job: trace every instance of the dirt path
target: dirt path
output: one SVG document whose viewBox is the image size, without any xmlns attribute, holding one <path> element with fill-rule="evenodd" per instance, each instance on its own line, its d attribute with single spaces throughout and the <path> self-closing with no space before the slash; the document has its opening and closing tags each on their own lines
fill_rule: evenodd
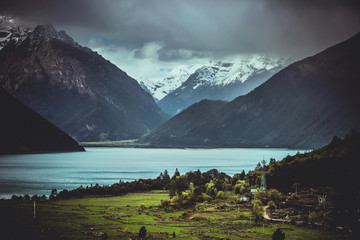
<svg viewBox="0 0 360 240">
<path fill-rule="evenodd" d="M 267 211 L 267 209 L 271 206 L 268 205 L 263 207 L 264 215 L 264 219 L 267 220 L 271 221 L 272 220 Z"/>
<path fill-rule="evenodd" d="M 281 222 L 285 223 L 286 222 L 290 222 L 290 220 L 286 219 L 277 219 L 271 218 L 267 211 L 270 206 L 268 205 L 263 207 L 264 213 L 264 219 L 270 221 Z"/>
</svg>

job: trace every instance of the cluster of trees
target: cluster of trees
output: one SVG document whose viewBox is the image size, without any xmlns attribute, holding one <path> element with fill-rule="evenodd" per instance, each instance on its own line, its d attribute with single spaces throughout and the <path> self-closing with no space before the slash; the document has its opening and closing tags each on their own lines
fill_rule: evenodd
<svg viewBox="0 0 360 240">
<path fill-rule="evenodd" d="M 271 188 L 275 188 L 284 193 L 302 191 L 326 191 L 327 197 L 327 205 L 329 206 L 326 223 L 329 226 L 347 226 L 356 236 L 360 235 L 360 223 L 358 220 L 360 217 L 359 211 L 360 207 L 360 188 L 356 186 L 358 179 L 357 163 L 360 155 L 360 131 L 353 129 L 344 138 L 334 137 L 330 144 L 319 149 L 306 153 L 289 156 L 278 162 L 272 160 L 266 167 L 266 172 L 267 186 Z M 261 178 L 261 169 L 258 168 L 247 173 L 246 178 L 250 185 L 260 184 Z M 316 217 L 314 212 L 310 217 L 310 220 Z M 294 202 L 302 201 L 302 199 L 295 200 Z"/>
<path fill-rule="evenodd" d="M 23 196 L 20 196 L 14 195 L 10 198 L 13 200 L 26 200 L 28 201 L 33 200 L 31 201 L 38 200 L 36 201 L 41 200 L 45 200 L 49 199 L 45 196 L 47 195 L 37 196 L 39 195 L 34 195 L 31 197 L 27 194 Z"/>
<path fill-rule="evenodd" d="M 194 172 L 189 172 L 181 176 L 179 173 L 175 172 L 168 185 L 170 200 L 163 200 L 162 205 L 166 207 L 170 205 L 175 206 L 184 206 L 193 204 L 195 202 L 200 202 L 209 201 L 216 198 L 221 199 L 225 198 L 225 191 L 232 190 L 233 186 L 232 181 L 234 179 L 222 172 L 218 172 L 215 168 L 204 173 L 201 173 L 199 170 Z"/>
<path fill-rule="evenodd" d="M 356 166 L 360 153 L 360 133 L 354 129 L 350 133 L 346 135 L 344 139 L 335 136 L 330 144 L 322 148 L 307 153 L 301 154 L 299 153 L 293 156 L 288 156 L 281 161 L 270 163 L 268 167 L 267 174 L 268 186 L 278 189 L 283 192 L 294 191 L 294 183 L 300 187 L 305 188 L 328 187 L 330 186 L 342 188 L 350 185 L 348 184 L 357 181 L 357 173 Z"/>
<path fill-rule="evenodd" d="M 171 178 L 166 169 L 163 174 L 162 172 L 156 179 L 141 179 L 129 182 L 120 181 L 109 186 L 107 185 L 101 186 L 97 184 L 85 187 L 81 186 L 79 188 L 72 190 L 64 190 L 59 192 L 55 189 L 53 189 L 49 198 L 51 200 L 57 199 L 76 198 L 94 195 L 99 195 L 103 196 L 106 195 L 117 196 L 132 192 L 141 192 L 155 190 L 168 190 L 171 198 L 189 193 L 189 191 L 201 199 L 202 193 L 206 193 L 205 197 L 209 196 L 213 198 L 217 196 L 221 197 L 223 194 L 221 191 L 231 190 L 237 179 L 244 179 L 245 175 L 244 170 L 242 174 L 236 174 L 233 178 L 215 169 L 213 169 L 203 173 L 199 170 L 195 171 L 196 172 L 191 171 L 182 176 L 177 168 L 174 174 Z"/>
</svg>

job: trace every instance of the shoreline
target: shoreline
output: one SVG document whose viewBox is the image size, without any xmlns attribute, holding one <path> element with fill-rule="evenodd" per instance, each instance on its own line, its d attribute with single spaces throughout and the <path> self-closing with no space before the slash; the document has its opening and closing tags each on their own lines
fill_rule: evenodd
<svg viewBox="0 0 360 240">
<path fill-rule="evenodd" d="M 270 149 L 279 150 L 291 150 L 312 151 L 316 149 L 304 148 L 291 147 L 273 146 L 167 146 L 145 145 L 131 145 L 109 144 L 101 144 L 93 143 L 95 144 L 87 143 L 79 143 L 82 147 L 87 148 L 134 148 L 155 149 L 267 149 L 272 150 Z"/>
</svg>

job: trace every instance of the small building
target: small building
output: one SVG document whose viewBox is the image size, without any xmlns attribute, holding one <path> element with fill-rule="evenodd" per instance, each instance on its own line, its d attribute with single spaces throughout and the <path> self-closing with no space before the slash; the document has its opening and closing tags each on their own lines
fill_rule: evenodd
<svg viewBox="0 0 360 240">
<path fill-rule="evenodd" d="M 251 189 L 250 191 L 252 195 L 254 195 L 259 191 L 256 189 Z"/>
</svg>

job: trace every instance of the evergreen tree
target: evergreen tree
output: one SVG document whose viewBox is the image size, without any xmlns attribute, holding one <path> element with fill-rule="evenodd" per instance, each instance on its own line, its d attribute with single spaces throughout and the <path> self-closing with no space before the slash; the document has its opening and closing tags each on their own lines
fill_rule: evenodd
<svg viewBox="0 0 360 240">
<path fill-rule="evenodd" d="M 244 180 L 246 175 L 244 170 L 243 169 L 240 175 L 240 180 Z"/>
<path fill-rule="evenodd" d="M 176 168 L 175 172 L 172 178 L 172 179 L 176 179 L 176 177 L 180 176 L 180 171 L 179 173 L 178 168 Z"/>
<path fill-rule="evenodd" d="M 164 181 L 164 182 L 168 183 L 170 179 L 170 177 L 167 170 L 165 170 L 163 175 Z"/>
</svg>

